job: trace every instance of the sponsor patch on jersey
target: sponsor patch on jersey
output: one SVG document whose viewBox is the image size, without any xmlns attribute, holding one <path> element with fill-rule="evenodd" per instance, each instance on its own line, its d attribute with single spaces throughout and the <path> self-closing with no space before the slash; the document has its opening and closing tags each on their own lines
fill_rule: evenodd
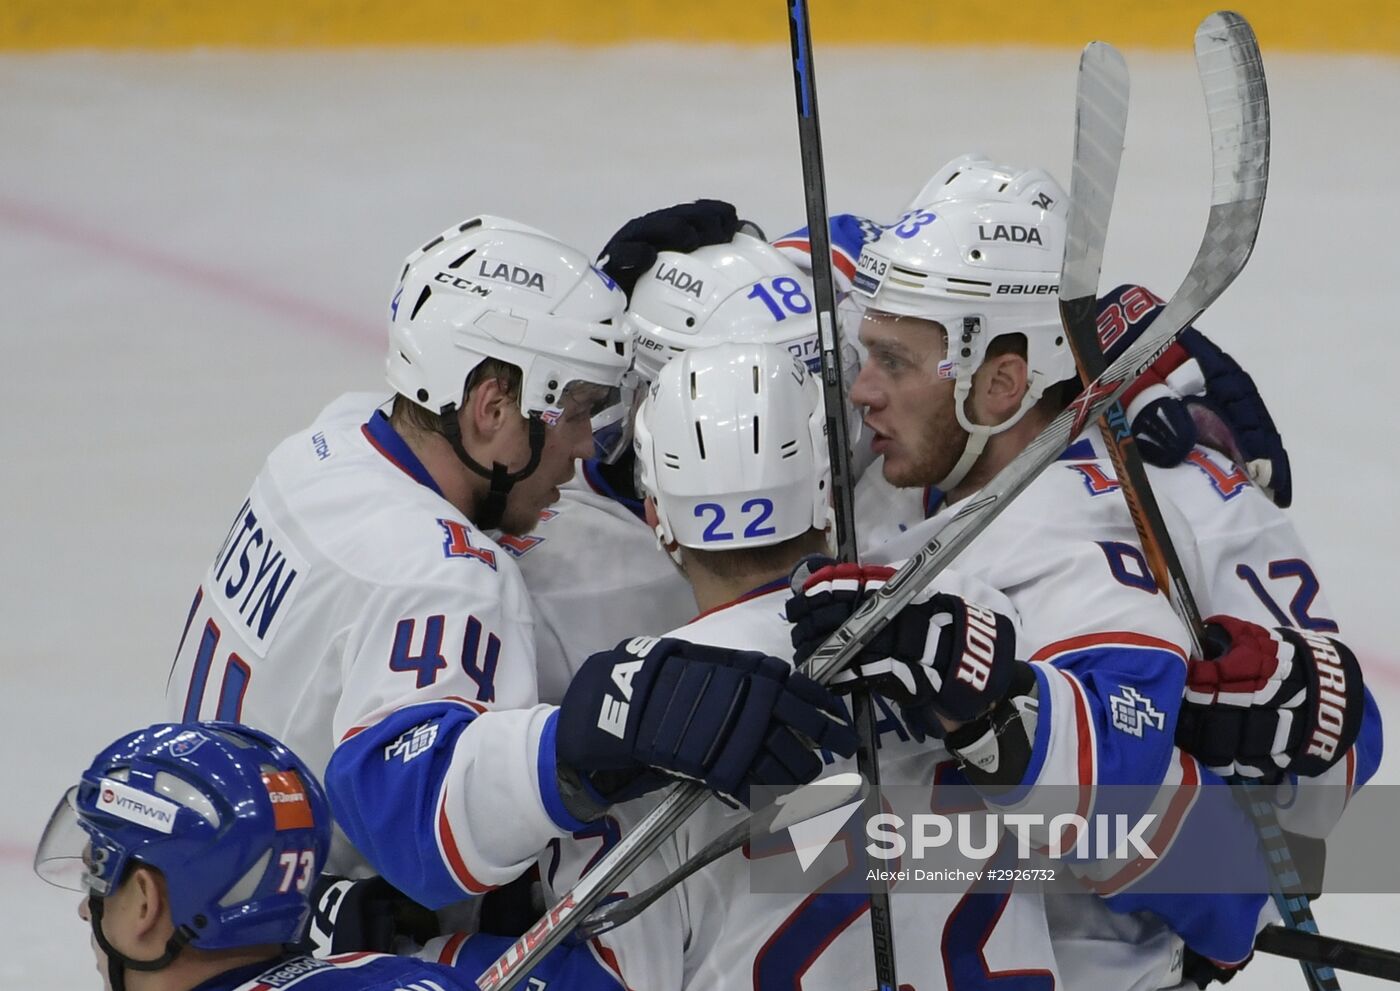
<svg viewBox="0 0 1400 991">
<path fill-rule="evenodd" d="M 327 460 L 334 455 L 326 437 L 323 432 L 317 432 L 312 435 L 310 439 L 313 447 L 313 452 L 319 461 L 323 461 Z"/>
<path fill-rule="evenodd" d="M 273 524 L 268 513 L 250 498 L 243 504 L 214 560 L 206 587 L 222 596 L 221 609 L 228 617 L 240 619 L 247 632 L 241 639 L 259 656 L 264 656 L 282 621 L 289 612 L 299 588 L 305 584 L 308 568 L 305 558 L 280 529 Z"/>
<path fill-rule="evenodd" d="M 158 796 L 148 794 L 114 779 L 104 778 L 100 781 L 97 802 L 97 810 L 166 834 L 172 834 L 178 806 L 174 803 Z"/>
<path fill-rule="evenodd" d="M 303 782 L 295 771 L 269 771 L 263 773 L 262 778 L 273 807 L 275 831 L 281 831 L 314 827 L 314 820 Z"/>
</svg>

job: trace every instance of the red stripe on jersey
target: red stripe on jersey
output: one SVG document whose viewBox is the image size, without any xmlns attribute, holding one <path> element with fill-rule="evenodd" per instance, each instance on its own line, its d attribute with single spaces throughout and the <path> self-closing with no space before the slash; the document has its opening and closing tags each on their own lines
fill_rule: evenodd
<svg viewBox="0 0 1400 991">
<path fill-rule="evenodd" d="M 468 939 L 468 934 L 459 932 L 448 938 L 438 956 L 438 963 L 450 966 L 456 964 L 456 958 L 461 948 Z"/>
<path fill-rule="evenodd" d="M 1187 655 L 1180 646 L 1172 642 L 1148 635 L 1123 631 L 1077 636 L 1054 642 L 1043 647 L 1032 656 L 1032 661 L 1049 661 L 1061 655 L 1083 649 L 1104 646 L 1117 646 L 1161 649 L 1173 653 L 1185 664 Z"/>
<path fill-rule="evenodd" d="M 1355 783 L 1356 757 L 1355 753 L 1357 744 L 1353 743 L 1352 747 L 1348 749 L 1345 755 L 1345 787 L 1343 809 L 1344 811 L 1354 793 Z"/>
<path fill-rule="evenodd" d="M 832 264 L 849 279 L 854 279 L 856 271 L 856 266 L 853 260 L 833 243 L 831 247 Z M 810 255 L 811 251 L 810 241 L 806 239 L 787 239 L 773 243 L 774 248 L 793 248 Z"/>
<path fill-rule="evenodd" d="M 1161 824 L 1148 840 L 1147 845 L 1156 855 L 1156 860 L 1139 856 L 1105 880 L 1088 880 L 1088 885 L 1099 895 L 1110 895 L 1119 892 L 1158 864 L 1171 846 L 1177 832 L 1197 797 L 1200 780 L 1198 763 L 1188 753 L 1178 751 L 1183 778 L 1174 790 Z"/>
<path fill-rule="evenodd" d="M 444 784 L 436 821 L 436 828 L 439 845 L 456 882 L 470 894 L 482 894 L 493 889 L 493 885 L 485 884 L 474 877 L 469 870 L 457 846 L 446 809 L 447 788 Z"/>
<path fill-rule="evenodd" d="M 374 449 L 393 465 L 416 482 L 420 481 L 412 471 L 381 445 L 371 432 L 367 425 L 362 425 L 361 430 L 364 437 Z"/>
<path fill-rule="evenodd" d="M 597 956 L 607 968 L 611 970 L 619 982 L 626 991 L 633 991 L 623 975 L 615 954 L 611 949 L 603 944 L 600 939 L 594 939 L 590 943 Z"/>
</svg>

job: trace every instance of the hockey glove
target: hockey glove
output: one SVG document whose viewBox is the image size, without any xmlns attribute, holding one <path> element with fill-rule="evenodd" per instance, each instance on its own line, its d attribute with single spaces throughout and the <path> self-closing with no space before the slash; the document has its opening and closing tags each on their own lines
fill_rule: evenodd
<svg viewBox="0 0 1400 991">
<path fill-rule="evenodd" d="M 587 659 L 571 682 L 560 707 L 556 739 L 559 762 L 585 775 L 601 799 L 609 803 L 623 801 L 666 783 L 662 774 L 699 780 L 717 794 L 748 805 L 753 784 L 791 788 L 816 778 L 824 766 L 813 748 L 820 747 L 848 756 L 855 752 L 856 736 L 843 707 L 833 695 L 783 661 L 760 653 L 695 644 L 673 638 L 637 637 Z"/>
<path fill-rule="evenodd" d="M 853 688 L 858 682 L 900 704 L 909 726 L 920 734 L 933 731 L 932 712 L 958 722 L 968 722 L 988 712 L 1009 691 L 1016 666 L 1014 631 L 1010 619 L 951 594 L 926 592 L 904 607 L 832 683 L 833 688 Z M 802 561 L 792 574 L 793 595 L 786 606 L 797 663 L 801 663 L 871 595 L 895 573 L 892 568 L 837 563 L 815 555 Z"/>
<path fill-rule="evenodd" d="M 350 952 L 397 953 L 402 942 L 420 945 L 439 934 L 438 920 L 434 912 L 414 902 L 379 876 L 356 880 L 332 875 L 321 875 L 314 883 L 310 898 L 312 912 L 302 950 L 319 958 Z"/>
<path fill-rule="evenodd" d="M 1176 743 L 1222 776 L 1238 775 L 1272 784 L 1282 778 L 1285 769 L 1306 777 L 1317 776 L 1341 759 L 1357 739 L 1364 711 L 1363 680 L 1354 653 L 1337 639 L 1284 627 L 1273 631 L 1233 617 L 1215 616 L 1208 620 L 1204 646 L 1208 659 L 1189 661 L 1185 699 L 1177 722 Z"/>
<path fill-rule="evenodd" d="M 733 205 L 719 200 L 703 199 L 653 211 L 625 223 L 609 240 L 599 257 L 603 271 L 619 285 L 629 298 L 638 279 L 652 268 L 660 251 L 689 252 L 706 245 L 728 243 L 743 226 Z"/>
<path fill-rule="evenodd" d="M 1220 451 L 1245 468 L 1252 479 L 1281 509 L 1291 505 L 1291 467 L 1282 439 L 1251 376 L 1232 358 L 1193 327 L 1187 327 L 1173 345 L 1123 394 L 1122 401 L 1144 460 L 1164 468 L 1180 464 L 1198 442 Z M 1098 301 L 1098 330 L 1101 345 L 1111 362 L 1149 327 L 1164 307 L 1160 299 L 1143 287 L 1123 284 Z"/>
</svg>

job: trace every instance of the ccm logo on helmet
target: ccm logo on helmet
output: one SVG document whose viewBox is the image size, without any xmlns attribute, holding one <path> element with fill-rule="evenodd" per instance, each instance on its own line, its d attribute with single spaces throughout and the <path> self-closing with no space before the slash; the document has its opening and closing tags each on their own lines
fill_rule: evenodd
<svg viewBox="0 0 1400 991">
<path fill-rule="evenodd" d="M 623 661 L 615 665 L 610 676 L 621 695 L 621 699 L 607 697 L 603 700 L 597 723 L 598 727 L 620 739 L 624 739 L 630 700 L 633 694 L 632 680 L 643 665 L 645 656 L 657 642 L 657 637 L 636 637 L 629 641 L 624 649 L 639 659 L 632 661 Z"/>
<path fill-rule="evenodd" d="M 1059 285 L 1035 285 L 1013 284 L 1000 284 L 995 292 L 999 295 L 1007 294 L 1014 295 L 1047 295 L 1058 294 Z"/>
<path fill-rule="evenodd" d="M 994 614 L 989 610 L 966 602 L 966 624 L 965 649 L 955 674 L 956 678 L 969 684 L 979 692 L 986 688 L 991 671 L 996 642 L 996 622 Z"/>
<path fill-rule="evenodd" d="M 478 273 L 481 277 L 503 282 L 544 293 L 548 291 L 542 274 L 519 265 L 506 262 L 496 262 L 486 259 L 480 259 Z"/>
<path fill-rule="evenodd" d="M 461 290 L 485 297 L 490 295 L 491 291 L 489 288 L 448 272 L 440 272 L 434 277 L 434 281 Z M 395 300 L 395 310 L 397 307 L 397 294 Z"/>
<path fill-rule="evenodd" d="M 1304 631 L 1298 631 L 1311 647 L 1316 663 L 1319 690 L 1314 717 L 1314 729 L 1308 742 L 1306 753 L 1330 762 L 1335 759 L 1344 725 L 1346 705 L 1346 679 L 1341 660 L 1331 642 L 1325 637 Z"/>
<path fill-rule="evenodd" d="M 991 226 L 990 232 L 987 225 L 978 224 L 979 240 L 988 241 L 1004 241 L 1014 243 L 1028 244 L 1045 247 L 1038 228 L 1012 224 L 996 224 Z"/>
<path fill-rule="evenodd" d="M 668 270 L 664 263 L 657 266 L 657 271 L 654 277 L 656 280 L 668 283 L 680 291 L 691 295 L 698 300 L 702 297 L 704 287 L 703 281 L 680 269 L 676 266 L 671 266 Z"/>
</svg>

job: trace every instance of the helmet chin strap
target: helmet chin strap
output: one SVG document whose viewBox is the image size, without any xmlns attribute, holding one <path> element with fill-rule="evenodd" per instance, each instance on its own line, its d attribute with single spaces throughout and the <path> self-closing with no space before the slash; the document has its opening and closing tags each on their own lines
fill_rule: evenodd
<svg viewBox="0 0 1400 991">
<path fill-rule="evenodd" d="M 532 474 L 539 465 L 545 441 L 545 424 L 537 413 L 528 414 L 530 455 L 526 465 L 520 471 L 512 473 L 502 462 L 493 462 L 490 470 L 471 457 L 463 446 L 456 406 L 448 406 L 439 413 L 439 429 L 462 464 L 477 475 L 487 479 L 490 483 L 486 496 L 475 509 L 473 522 L 483 530 L 497 529 L 502 522 L 506 508 L 508 494 L 516 483 Z"/>
<path fill-rule="evenodd" d="M 990 437 L 1008 430 L 1022 419 L 1029 410 L 1040 399 L 1045 386 L 1033 380 L 1015 413 L 1005 421 L 993 426 L 973 423 L 967 415 L 965 403 L 971 388 L 971 375 L 959 378 L 955 387 L 954 402 L 958 423 L 968 434 L 962 453 L 954 466 L 945 477 L 935 483 L 935 487 L 946 495 L 964 480 L 983 453 Z"/>
<path fill-rule="evenodd" d="M 105 909 L 104 899 L 94 894 L 89 896 L 88 904 L 90 924 L 95 940 L 106 955 L 108 963 L 108 976 L 112 991 L 125 991 L 125 973 L 127 969 L 146 972 L 151 972 L 163 969 L 173 962 L 188 941 L 189 936 L 179 927 L 167 942 L 165 953 L 153 960 L 134 960 L 115 948 L 106 937 L 102 927 L 102 922 Z"/>
</svg>

